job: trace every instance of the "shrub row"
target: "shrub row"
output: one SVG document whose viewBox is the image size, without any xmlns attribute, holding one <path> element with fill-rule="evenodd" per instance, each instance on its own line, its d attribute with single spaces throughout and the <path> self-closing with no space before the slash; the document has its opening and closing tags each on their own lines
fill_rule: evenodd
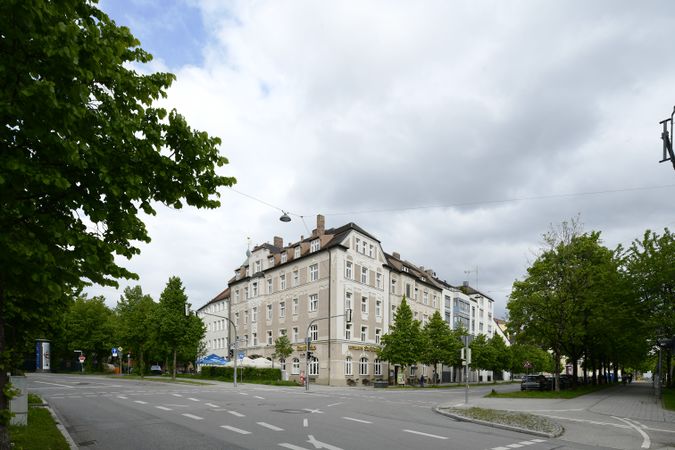
<svg viewBox="0 0 675 450">
<path fill-rule="evenodd" d="M 241 380 L 256 381 L 277 381 L 281 380 L 281 370 L 277 368 L 266 368 L 240 367 L 238 370 L 238 376 Z M 201 378 L 218 379 L 225 381 L 233 381 L 234 371 L 233 367 L 204 366 L 201 370 Z"/>
</svg>

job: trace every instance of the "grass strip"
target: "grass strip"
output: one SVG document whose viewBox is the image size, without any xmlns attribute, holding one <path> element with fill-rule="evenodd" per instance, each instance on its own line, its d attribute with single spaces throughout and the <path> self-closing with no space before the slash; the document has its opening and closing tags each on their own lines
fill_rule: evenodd
<svg viewBox="0 0 675 450">
<path fill-rule="evenodd" d="M 580 386 L 574 389 L 564 390 L 559 392 L 553 391 L 517 391 L 513 392 L 499 393 L 493 390 L 485 397 L 502 398 L 524 398 L 547 399 L 570 399 L 602 390 L 603 390 L 614 385 L 586 385 L 584 386 Z"/>
<path fill-rule="evenodd" d="M 672 389 L 665 389 L 662 391 L 663 397 L 663 404 L 664 408 L 668 410 L 675 411 L 675 388 L 670 388 Z"/>
<path fill-rule="evenodd" d="M 9 426 L 10 439 L 14 450 L 69 450 L 69 445 L 57 427 L 55 422 L 48 409 L 32 405 L 44 403 L 39 396 L 29 393 L 28 426 Z"/>
</svg>

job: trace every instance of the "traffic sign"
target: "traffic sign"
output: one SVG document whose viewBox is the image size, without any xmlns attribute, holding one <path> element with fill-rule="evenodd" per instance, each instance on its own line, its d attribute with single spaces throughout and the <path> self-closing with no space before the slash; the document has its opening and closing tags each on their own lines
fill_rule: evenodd
<svg viewBox="0 0 675 450">
<path fill-rule="evenodd" d="M 524 360 L 523 367 L 527 369 L 528 369 L 532 368 L 532 364 L 531 362 L 526 360 L 525 362 Z"/>
<path fill-rule="evenodd" d="M 86 360 L 86 357 L 84 355 L 80 355 L 82 356 L 79 356 L 79 362 L 82 363 Z"/>
<path fill-rule="evenodd" d="M 244 355 L 245 356 L 243 352 L 240 352 L 238 355 L 239 359 L 242 360 L 244 359 Z"/>
<path fill-rule="evenodd" d="M 116 357 L 118 356 L 117 349 L 118 348 L 113 348 L 112 351 L 112 357 Z"/>
</svg>

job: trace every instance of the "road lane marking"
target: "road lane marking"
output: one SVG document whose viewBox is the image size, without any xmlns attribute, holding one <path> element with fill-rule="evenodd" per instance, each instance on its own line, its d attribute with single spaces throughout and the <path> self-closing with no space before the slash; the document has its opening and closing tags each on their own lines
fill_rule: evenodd
<svg viewBox="0 0 675 450">
<path fill-rule="evenodd" d="M 274 431 L 283 431 L 283 428 L 278 427 L 264 422 L 257 422 L 257 424 L 266 428 L 270 429 Z"/>
<path fill-rule="evenodd" d="M 127 396 L 123 396 L 119 395 L 121 396 L 117 396 L 117 398 L 122 399 L 128 399 L 128 398 Z"/>
<path fill-rule="evenodd" d="M 307 442 L 313 445 L 315 449 L 319 449 L 321 448 L 329 450 L 344 450 L 339 447 L 334 446 L 330 444 L 319 441 L 312 435 L 308 435 L 308 439 L 309 438 Z"/>
<path fill-rule="evenodd" d="M 158 409 L 166 411 L 173 411 L 171 410 L 173 409 L 169 408 L 162 406 L 154 406 Z"/>
<path fill-rule="evenodd" d="M 256 395 L 256 396 L 253 397 L 255 398 L 264 400 L 264 398 Z"/>
<path fill-rule="evenodd" d="M 245 415 L 238 412 L 236 411 L 230 410 L 227 412 L 235 416 L 240 417 L 245 417 Z"/>
<path fill-rule="evenodd" d="M 446 437 L 417 431 L 413 430 L 406 429 L 402 430 L 402 431 L 410 433 L 438 439 L 447 440 L 448 438 Z"/>
<path fill-rule="evenodd" d="M 642 448 L 650 448 L 651 444 L 650 437 L 639 427 L 633 423 L 625 419 L 620 418 L 615 416 L 611 416 L 614 418 L 623 422 L 627 424 L 632 428 L 634 429 L 642 436 L 643 440 L 641 447 Z"/>
<path fill-rule="evenodd" d="M 311 450 L 304 447 L 302 447 L 287 443 L 279 443 L 281 444 L 277 444 L 281 447 L 287 448 L 293 450 Z"/>
<path fill-rule="evenodd" d="M 305 418 L 303 420 L 303 427 L 306 427 L 304 428 L 308 427 L 308 420 L 309 419 Z"/>
<path fill-rule="evenodd" d="M 537 443 L 541 443 L 546 442 L 546 440 L 540 439 L 532 439 L 533 442 Z"/>
<path fill-rule="evenodd" d="M 311 413 L 323 414 L 323 411 L 322 411 L 318 409 L 303 408 L 304 411 L 307 411 Z"/>
<path fill-rule="evenodd" d="M 240 434 L 248 435 L 246 434 L 251 434 L 251 432 L 231 426 L 224 425 L 220 427 Z"/>
<path fill-rule="evenodd" d="M 517 448 L 524 447 L 524 446 L 516 443 L 514 444 L 507 445 L 507 448 Z"/>
<path fill-rule="evenodd" d="M 195 420 L 203 420 L 203 418 L 199 416 L 194 415 L 186 413 L 184 413 L 180 415 L 182 415 L 186 417 L 191 418 Z"/>
<path fill-rule="evenodd" d="M 173 395 L 171 396 L 179 397 L 183 397 L 183 395 L 174 393 L 170 395 Z"/>
<path fill-rule="evenodd" d="M 339 405 L 343 403 L 344 402 L 339 402 L 335 403 L 327 405 L 327 407 L 330 407 Z"/>
<path fill-rule="evenodd" d="M 34 381 L 35 383 L 46 384 L 55 386 L 64 387 L 72 389 L 74 389 L 74 387 L 73 386 L 60 384 L 47 382 L 39 381 Z"/>
<path fill-rule="evenodd" d="M 135 400 L 134 402 L 140 404 L 147 404 L 147 402 L 139 400 Z"/>
<path fill-rule="evenodd" d="M 248 396 L 249 394 L 248 393 L 240 392 L 240 395 Z"/>
<path fill-rule="evenodd" d="M 201 400 L 194 398 L 190 397 L 187 399 L 195 402 L 199 402 Z"/>
<path fill-rule="evenodd" d="M 343 419 L 352 421 L 361 423 L 372 424 L 372 422 L 370 421 L 359 419 L 348 417 L 342 417 Z"/>
<path fill-rule="evenodd" d="M 206 406 L 209 406 L 213 408 L 219 408 L 219 406 L 211 403 L 205 403 Z"/>
</svg>

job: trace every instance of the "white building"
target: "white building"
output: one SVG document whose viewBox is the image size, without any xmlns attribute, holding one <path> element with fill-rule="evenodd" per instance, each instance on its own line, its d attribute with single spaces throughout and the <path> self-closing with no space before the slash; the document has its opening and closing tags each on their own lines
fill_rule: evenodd
<svg viewBox="0 0 675 450">
<path fill-rule="evenodd" d="M 229 295 L 230 291 L 229 288 L 219 294 L 213 299 L 197 310 L 197 316 L 201 318 L 206 327 L 206 332 L 204 342 L 206 349 L 206 354 L 215 354 L 222 357 L 228 357 L 228 344 L 230 341 L 228 337 L 229 324 L 227 319 L 229 316 Z"/>
</svg>

